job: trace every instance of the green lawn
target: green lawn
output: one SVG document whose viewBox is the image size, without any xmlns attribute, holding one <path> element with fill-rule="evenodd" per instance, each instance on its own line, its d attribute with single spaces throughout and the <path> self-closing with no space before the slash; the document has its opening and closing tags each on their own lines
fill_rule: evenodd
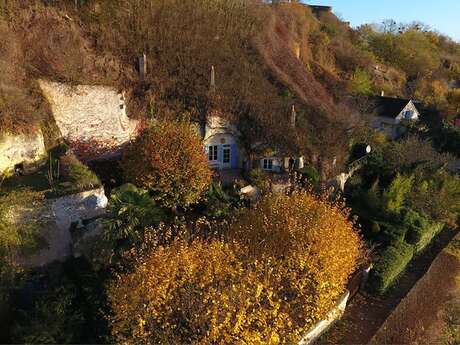
<svg viewBox="0 0 460 345">
<path fill-rule="evenodd" d="M 53 188 L 51 187 L 48 178 L 48 165 L 43 166 L 40 170 L 30 175 L 19 176 L 15 176 L 5 179 L 0 186 L 0 193 L 7 193 L 12 190 L 23 189 L 23 188 L 38 192 L 43 192 L 45 197 L 49 199 L 71 194 L 77 193 L 99 187 L 101 183 L 97 176 L 87 167 L 75 158 L 72 161 L 70 176 L 66 179 L 61 177 L 58 184 L 57 182 Z"/>
</svg>

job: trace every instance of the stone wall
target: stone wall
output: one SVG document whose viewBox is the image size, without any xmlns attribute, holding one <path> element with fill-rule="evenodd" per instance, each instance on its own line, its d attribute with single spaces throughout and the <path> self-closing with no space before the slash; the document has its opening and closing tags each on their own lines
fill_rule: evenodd
<svg viewBox="0 0 460 345">
<path fill-rule="evenodd" d="M 46 209 L 41 216 L 45 219 L 48 223 L 43 235 L 48 243 L 48 247 L 39 251 L 38 253 L 24 260 L 26 265 L 33 266 L 42 266 L 56 260 L 62 260 L 72 255 L 72 239 L 70 231 L 71 224 L 103 215 L 108 202 L 107 198 L 102 187 L 97 189 L 53 199 L 47 202 Z"/>
<path fill-rule="evenodd" d="M 45 147 L 43 135 L 40 130 L 36 130 L 33 134 L 24 135 L 0 134 L 0 175 L 11 172 L 14 170 L 15 165 L 22 164 L 26 173 L 31 172 L 42 163 L 46 161 L 47 153 Z"/>
<path fill-rule="evenodd" d="M 330 311 L 326 319 L 320 321 L 307 332 L 299 343 L 299 345 L 308 345 L 312 344 L 322 335 L 337 321 L 342 317 L 345 311 L 350 293 L 348 291 L 343 295 L 341 296 L 333 310 Z"/>
<path fill-rule="evenodd" d="M 132 139 L 136 135 L 138 122 L 127 117 L 124 95 L 113 88 L 104 86 L 89 86 L 83 85 L 73 86 L 65 84 L 40 80 L 40 86 L 51 107 L 55 121 L 63 136 L 73 147 L 77 152 L 83 144 L 93 149 L 96 156 L 104 154 L 104 148 L 108 151 L 115 149 Z"/>
</svg>

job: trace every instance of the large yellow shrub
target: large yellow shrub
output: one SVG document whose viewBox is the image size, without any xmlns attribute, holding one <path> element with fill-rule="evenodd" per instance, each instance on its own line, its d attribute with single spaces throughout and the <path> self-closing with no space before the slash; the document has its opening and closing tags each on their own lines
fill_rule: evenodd
<svg viewBox="0 0 460 345">
<path fill-rule="evenodd" d="M 133 142 L 126 148 L 123 157 L 123 167 L 127 179 L 140 187 L 146 188 L 153 192 L 153 198 L 166 207 L 185 206 L 195 203 L 199 200 L 203 192 L 207 189 L 211 182 L 212 176 L 200 137 L 188 122 L 159 121 L 152 124 Z"/>
<path fill-rule="evenodd" d="M 112 333 L 118 343 L 141 344 L 272 344 L 296 342 L 302 334 L 318 320 L 323 318 L 343 291 L 347 278 L 354 268 L 360 247 L 360 239 L 347 219 L 345 212 L 325 202 L 317 200 L 305 193 L 298 193 L 291 196 L 273 196 L 260 204 L 254 209 L 243 212 L 239 221 L 232 226 L 230 238 L 226 240 L 195 241 L 190 244 L 177 240 L 169 246 L 161 247 L 139 260 L 134 272 L 123 274 L 113 281 L 109 289 L 109 298 L 113 311 L 111 321 Z"/>
<path fill-rule="evenodd" d="M 270 258 L 279 262 L 279 270 L 286 274 L 280 292 L 286 299 L 286 307 L 290 309 L 293 321 L 300 328 L 305 324 L 309 326 L 319 319 L 324 318 L 344 289 L 348 278 L 355 269 L 362 245 L 360 237 L 349 218 L 348 210 L 341 205 L 335 205 L 316 197 L 305 191 L 297 191 L 290 195 L 271 195 L 265 198 L 252 209 L 243 210 L 230 230 L 230 236 L 248 247 L 248 254 L 253 260 Z"/>
</svg>

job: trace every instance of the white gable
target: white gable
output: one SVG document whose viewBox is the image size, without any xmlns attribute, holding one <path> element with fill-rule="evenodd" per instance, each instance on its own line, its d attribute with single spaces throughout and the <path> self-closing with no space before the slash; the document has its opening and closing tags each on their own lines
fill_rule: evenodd
<svg viewBox="0 0 460 345">
<path fill-rule="evenodd" d="M 205 145 L 210 145 L 210 143 L 215 143 L 219 142 L 226 143 L 236 143 L 238 134 L 237 130 L 235 126 L 230 124 L 229 121 L 218 116 L 210 116 L 207 120 L 204 141 Z"/>
<path fill-rule="evenodd" d="M 395 120 L 397 120 L 394 122 L 398 123 L 403 120 L 419 121 L 420 114 L 416 107 L 412 101 L 409 101 L 407 105 L 404 108 L 398 115 Z"/>
</svg>

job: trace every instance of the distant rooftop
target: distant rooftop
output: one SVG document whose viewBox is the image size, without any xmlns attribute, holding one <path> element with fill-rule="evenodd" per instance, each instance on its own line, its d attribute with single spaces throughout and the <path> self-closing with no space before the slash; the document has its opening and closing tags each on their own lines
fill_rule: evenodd
<svg viewBox="0 0 460 345">
<path fill-rule="evenodd" d="M 315 5 L 303 4 L 309 7 L 314 13 L 318 14 L 322 12 L 332 12 L 333 8 L 332 6 Z M 273 3 L 297 3 L 297 1 L 291 0 L 264 0 L 264 2 Z"/>
<path fill-rule="evenodd" d="M 332 12 L 332 6 L 313 5 L 312 5 L 308 5 L 308 7 L 310 7 L 313 12 Z"/>
<path fill-rule="evenodd" d="M 380 116 L 396 118 L 400 112 L 404 109 L 411 100 L 407 99 L 389 97 L 379 96 L 371 97 L 372 105 L 372 111 L 375 115 Z"/>
</svg>

